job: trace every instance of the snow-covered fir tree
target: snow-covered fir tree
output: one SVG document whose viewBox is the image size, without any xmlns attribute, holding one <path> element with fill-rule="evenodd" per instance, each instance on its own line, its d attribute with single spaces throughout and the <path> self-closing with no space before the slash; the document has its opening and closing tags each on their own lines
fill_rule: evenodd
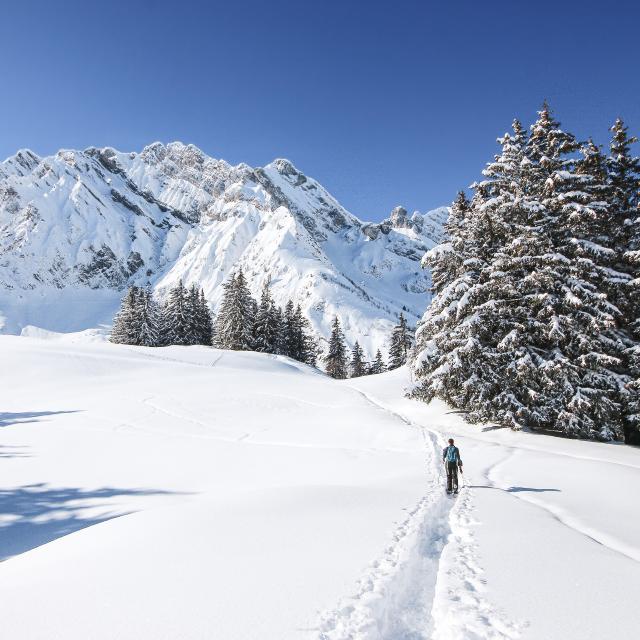
<svg viewBox="0 0 640 640">
<path fill-rule="evenodd" d="M 253 329 L 253 347 L 255 351 L 266 353 L 278 353 L 278 334 L 280 330 L 279 322 L 279 315 L 270 292 L 270 282 L 268 279 L 263 287 L 256 317 Z"/>
<path fill-rule="evenodd" d="M 296 327 L 299 334 L 297 341 L 300 345 L 299 349 L 300 361 L 311 366 L 316 366 L 318 354 L 318 343 L 312 332 L 310 323 L 303 313 L 301 306 L 298 304 L 295 311 L 296 323 Z"/>
<path fill-rule="evenodd" d="M 332 324 L 332 330 L 329 342 L 328 351 L 324 357 L 325 369 L 328 375 L 337 379 L 344 379 L 348 377 L 348 372 L 346 350 L 346 346 L 338 317 L 336 316 Z"/>
<path fill-rule="evenodd" d="M 616 305 L 623 315 L 623 326 L 626 331 L 625 364 L 633 381 L 627 387 L 629 398 L 624 411 L 624 421 L 625 441 L 640 445 L 640 159 L 632 154 L 632 146 L 639 140 L 634 136 L 630 136 L 622 119 L 617 119 L 611 128 L 612 136 L 609 154 L 606 161 L 608 184 L 610 188 L 610 223 L 608 232 L 611 238 L 611 247 L 615 252 L 615 262 L 612 273 L 618 276 L 611 284 Z"/>
<path fill-rule="evenodd" d="M 286 355 L 286 347 L 285 324 L 284 313 L 281 307 L 274 306 L 273 312 L 274 320 L 274 324 L 276 328 L 276 333 L 273 353 L 280 355 Z"/>
<path fill-rule="evenodd" d="M 401 367 L 407 362 L 409 354 L 413 341 L 413 332 L 409 327 L 403 313 L 401 311 L 398 323 L 394 328 L 390 337 L 389 354 L 389 369 L 393 369 Z"/>
<path fill-rule="evenodd" d="M 137 312 L 139 316 L 138 328 L 139 327 L 138 344 L 145 346 L 158 346 L 160 342 L 160 312 L 157 304 L 153 297 L 151 287 L 148 286 L 144 289 L 140 289 L 138 295 Z"/>
<path fill-rule="evenodd" d="M 387 369 L 385 362 L 380 349 L 378 349 L 374 360 L 370 364 L 367 371 L 368 375 L 373 375 L 385 372 Z"/>
<path fill-rule="evenodd" d="M 285 306 L 283 315 L 284 319 L 284 323 L 282 328 L 283 334 L 283 355 L 300 361 L 301 344 L 298 317 L 292 300 L 288 300 Z"/>
<path fill-rule="evenodd" d="M 545 104 L 528 136 L 516 120 L 512 133 L 501 138 L 502 152 L 484 171 L 486 179 L 473 186 L 475 194 L 467 209 L 466 199 L 459 198 L 454 205 L 454 221 L 448 228 L 449 242 L 427 254 L 426 262 L 434 271 L 435 297 L 419 328 L 414 368 L 419 382 L 413 394 L 430 401 L 435 395 L 466 411 L 471 420 L 492 420 L 517 428 L 525 426 L 560 431 L 568 435 L 608 440 L 621 437 L 621 410 L 625 400 L 621 391 L 621 345 L 617 339 L 620 313 L 605 294 L 609 252 L 604 231 L 608 217 L 607 189 L 602 160 L 593 145 L 584 145 L 582 157 L 577 154 L 581 145 L 555 121 Z M 458 224 L 462 213 L 465 225 Z"/>
<path fill-rule="evenodd" d="M 194 283 L 188 290 L 185 290 L 185 299 L 184 304 L 188 319 L 188 328 L 186 340 L 186 344 L 193 345 L 211 345 L 212 341 L 212 319 L 208 304 L 203 290 Z"/>
<path fill-rule="evenodd" d="M 125 344 L 145 346 L 157 346 L 159 341 L 158 312 L 149 287 L 143 289 L 132 285 L 128 290 L 122 301 L 120 309 L 114 319 L 112 331 L 109 338 L 111 342 Z"/>
<path fill-rule="evenodd" d="M 215 321 L 214 336 L 214 345 L 219 348 L 235 350 L 251 350 L 253 339 L 253 326 L 255 315 L 255 302 L 252 298 L 242 270 L 240 270 L 223 285 L 224 289 L 223 299 Z"/>
<path fill-rule="evenodd" d="M 115 317 L 109 339 L 112 343 L 123 344 L 136 344 L 140 333 L 140 328 L 138 324 L 139 287 L 133 286 L 128 289 L 122 300 L 120 308 Z"/>
<path fill-rule="evenodd" d="M 364 353 L 358 341 L 356 341 L 351 351 L 350 372 L 350 377 L 360 377 L 367 374 L 366 364 L 364 358 Z"/>
<path fill-rule="evenodd" d="M 213 324 L 213 320 L 210 308 L 203 289 L 200 289 L 200 297 L 198 309 L 199 318 L 198 323 L 201 344 L 206 345 L 212 345 Z"/>
<path fill-rule="evenodd" d="M 188 293 L 180 279 L 174 288 L 170 290 L 162 312 L 161 331 L 161 341 L 163 345 L 187 345 L 194 344 L 193 339 L 194 339 L 192 327 L 191 312 Z"/>
</svg>

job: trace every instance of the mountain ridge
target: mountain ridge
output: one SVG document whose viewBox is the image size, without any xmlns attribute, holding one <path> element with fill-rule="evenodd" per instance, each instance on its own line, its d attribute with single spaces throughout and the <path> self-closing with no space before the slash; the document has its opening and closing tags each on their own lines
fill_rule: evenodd
<svg viewBox="0 0 640 640">
<path fill-rule="evenodd" d="M 429 302 L 430 275 L 418 265 L 423 253 L 441 240 L 448 209 L 443 207 L 424 214 L 409 215 L 403 207 L 396 207 L 388 218 L 378 223 L 364 222 L 344 208 L 322 185 L 296 168 L 290 160 L 279 158 L 261 168 L 232 164 L 209 156 L 193 144 L 154 142 L 138 152 L 121 152 L 111 148 L 64 149 L 45 158 L 23 149 L 0 164 L 0 323 L 4 332 L 18 333 L 27 323 L 54 330 L 76 330 L 108 322 L 126 285 L 150 283 L 161 296 L 180 279 L 201 284 L 215 309 L 220 299 L 220 284 L 239 266 L 246 272 L 254 296 L 270 276 L 274 298 L 281 305 L 290 297 L 299 302 L 317 334 L 326 339 L 333 314 L 340 317 L 350 345 L 358 338 L 369 355 L 384 346 L 384 339 L 401 310 L 415 323 Z M 63 307 L 77 308 L 74 321 Z"/>
</svg>

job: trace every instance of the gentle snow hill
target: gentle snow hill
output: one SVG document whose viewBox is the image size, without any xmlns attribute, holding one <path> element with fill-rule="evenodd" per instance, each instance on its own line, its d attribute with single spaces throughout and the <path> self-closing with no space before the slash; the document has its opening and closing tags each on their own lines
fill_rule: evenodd
<svg viewBox="0 0 640 640">
<path fill-rule="evenodd" d="M 14 640 L 147 640 L 204 639 L 427 640 L 570 640 L 635 639 L 640 625 L 640 519 L 636 498 L 640 489 L 640 450 L 631 447 L 572 441 L 467 425 L 441 403 L 427 405 L 401 397 L 409 374 L 403 370 L 354 380 L 335 381 L 307 366 L 279 357 L 198 347 L 140 348 L 94 342 L 96 335 L 57 336 L 30 329 L 31 337 L 0 336 L 2 405 L 0 411 L 0 590 L 3 635 Z M 465 486 L 457 499 L 444 496 L 439 449 L 453 432 L 465 461 Z"/>
<path fill-rule="evenodd" d="M 364 223 L 343 208 L 324 187 L 282 158 L 260 169 L 210 158 L 194 145 L 154 143 L 138 153 L 122 153 L 112 149 L 63 150 L 45 159 L 25 149 L 0 164 L 0 331 L 17 334 L 26 324 L 54 331 L 79 331 L 110 322 L 127 285 L 151 283 L 162 295 L 179 280 L 201 284 L 215 309 L 221 298 L 221 284 L 237 267 L 243 267 L 255 296 L 270 276 L 275 301 L 283 306 L 289 298 L 300 304 L 318 335 L 328 337 L 333 316 L 339 315 L 349 344 L 358 339 L 370 357 L 384 346 L 401 310 L 414 325 L 429 303 L 430 274 L 419 266 L 425 252 L 441 241 L 448 208 L 410 215 L 400 206 L 382 223 Z"/>
<path fill-rule="evenodd" d="M 19 640 L 110 640 L 318 638 L 321 613 L 332 608 L 342 595 L 353 591 L 362 572 L 389 544 L 398 525 L 421 500 L 427 472 L 422 432 L 374 405 L 359 393 L 304 365 L 276 356 L 190 347 L 154 349 L 0 336 L 2 405 L 0 409 L 0 555 L 0 595 L 3 637 Z"/>
</svg>

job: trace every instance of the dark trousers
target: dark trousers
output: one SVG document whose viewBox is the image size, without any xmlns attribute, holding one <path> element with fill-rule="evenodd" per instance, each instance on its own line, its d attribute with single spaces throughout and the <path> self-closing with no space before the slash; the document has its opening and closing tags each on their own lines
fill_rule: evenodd
<svg viewBox="0 0 640 640">
<path fill-rule="evenodd" d="M 458 491 L 458 468 L 456 462 L 446 462 L 447 484 L 447 491 Z"/>
</svg>

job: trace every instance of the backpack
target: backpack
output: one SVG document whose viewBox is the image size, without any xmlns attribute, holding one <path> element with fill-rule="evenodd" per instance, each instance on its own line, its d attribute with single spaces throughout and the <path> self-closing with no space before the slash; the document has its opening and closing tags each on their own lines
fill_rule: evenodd
<svg viewBox="0 0 640 640">
<path fill-rule="evenodd" d="M 453 446 L 455 445 L 451 445 L 447 447 L 446 454 L 446 461 L 449 463 L 455 463 L 457 460 L 458 456 L 458 452 L 457 447 Z"/>
</svg>

